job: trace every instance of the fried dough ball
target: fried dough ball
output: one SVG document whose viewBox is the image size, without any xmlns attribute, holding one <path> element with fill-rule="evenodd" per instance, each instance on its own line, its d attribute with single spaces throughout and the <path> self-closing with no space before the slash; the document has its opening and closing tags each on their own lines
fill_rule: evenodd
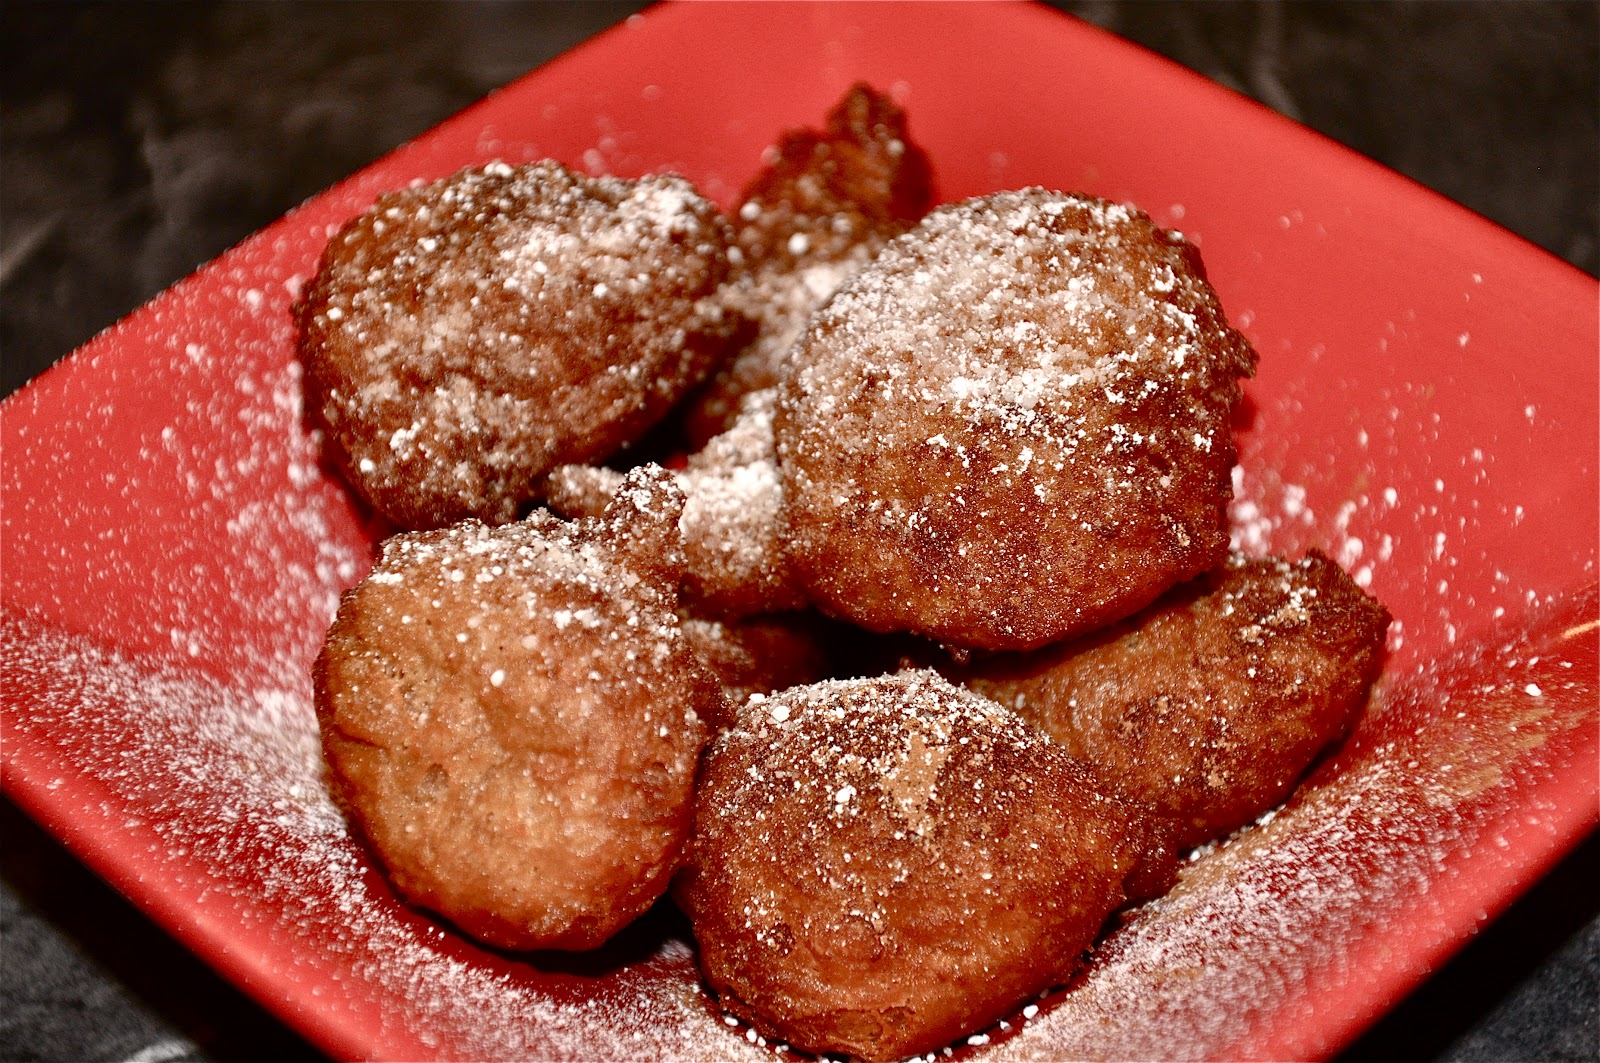
<svg viewBox="0 0 1600 1063">
<path fill-rule="evenodd" d="M 539 479 L 556 464 L 600 460 L 641 435 L 724 356 L 732 324 L 714 295 L 727 274 L 727 229 L 714 207 L 679 176 L 652 176 L 636 181 L 578 176 L 552 161 L 517 167 L 496 163 L 414 189 L 388 193 L 333 237 L 298 312 L 309 409 L 325 428 L 328 454 L 350 484 L 380 512 L 405 529 L 439 527 L 472 516 L 495 524 L 512 520 L 535 495 Z"/>
<path fill-rule="evenodd" d="M 722 685 L 727 713 L 705 718 L 713 732 L 732 725 L 735 711 L 755 694 L 767 695 L 795 686 L 816 682 L 828 676 L 829 662 L 818 634 L 815 614 L 787 613 L 726 621 L 687 617 L 682 622 L 682 631 L 707 671 Z"/>
<path fill-rule="evenodd" d="M 743 265 L 726 291 L 729 304 L 756 326 L 755 336 L 697 397 L 684 423 L 692 448 L 731 426 L 743 394 L 776 385 L 788 353 L 810 314 L 889 240 L 913 226 L 932 204 L 931 168 L 925 152 L 910 140 L 905 113 L 868 85 L 858 83 L 828 112 L 825 130 L 792 129 L 781 136 L 773 160 L 752 179 L 734 216 L 735 246 Z"/>
<path fill-rule="evenodd" d="M 1379 670 L 1390 614 L 1330 560 L 1314 550 L 1302 561 L 1248 560 L 1236 554 L 1225 567 L 1175 590 L 1148 609 L 1096 635 L 1026 655 L 1003 655 L 971 665 L 964 677 L 966 685 L 1012 708 L 1123 793 L 1149 803 L 1177 824 L 1176 844 L 1188 846 L 1228 833 L 1284 800 L 1319 751 L 1346 733 L 1360 713 Z"/>
<path fill-rule="evenodd" d="M 728 619 L 800 609 L 807 601 L 785 557 L 780 517 L 780 485 L 773 451 L 772 417 L 775 394 L 771 389 L 746 395 L 735 425 L 688 458 L 686 468 L 672 475 L 686 498 L 680 525 L 686 562 L 682 593 L 686 604 L 697 613 Z M 601 467 L 573 465 L 554 469 L 545 486 L 546 501 L 553 510 L 568 516 L 594 515 L 604 509 L 620 485 L 623 474 Z"/>
<path fill-rule="evenodd" d="M 345 596 L 314 669 L 316 705 L 333 792 L 408 900 L 446 916 L 469 934 L 498 947 L 584 949 L 599 945 L 652 904 L 675 873 L 690 824 L 692 784 L 709 717 L 723 716 L 720 691 L 700 667 L 680 629 L 670 586 L 630 563 L 616 526 L 566 524 L 540 512 L 524 522 L 493 528 L 472 520 L 447 529 L 395 536 L 370 575 Z"/>
<path fill-rule="evenodd" d="M 793 688 L 742 708 L 736 725 L 714 739 L 703 763 L 690 857 L 673 893 L 691 918 L 704 974 L 723 1006 L 765 1034 L 811 1050 L 886 1061 L 930 1050 L 992 1022 L 1074 970 L 1105 920 L 1126 898 L 1124 883 L 1149 857 L 1130 807 L 1096 791 L 1084 770 L 1007 710 L 927 671 Z"/>
<path fill-rule="evenodd" d="M 1256 357 L 1245 339 L 1227 325 L 1194 248 L 1138 211 L 1101 200 L 1033 188 L 938 208 L 914 230 L 892 242 L 813 316 L 783 385 L 774 422 L 791 562 L 812 599 L 826 610 L 875 631 L 908 630 L 958 647 L 1030 649 L 1122 618 L 1176 583 L 1221 564 L 1229 543 L 1226 516 L 1234 451 L 1229 417 Z"/>
</svg>

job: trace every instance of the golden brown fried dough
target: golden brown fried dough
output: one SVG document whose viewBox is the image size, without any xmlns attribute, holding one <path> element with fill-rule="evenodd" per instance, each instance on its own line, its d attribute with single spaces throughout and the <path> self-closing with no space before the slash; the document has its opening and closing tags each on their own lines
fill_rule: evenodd
<svg viewBox="0 0 1600 1063">
<path fill-rule="evenodd" d="M 680 630 L 670 585 L 629 563 L 616 526 L 566 524 L 543 514 L 494 529 L 477 522 L 389 539 L 373 573 L 345 596 L 314 671 L 316 703 L 334 793 L 408 900 L 444 915 L 481 941 L 511 949 L 583 949 L 600 945 L 661 895 L 677 866 L 690 823 L 692 781 L 706 729 L 701 717 L 724 714 L 716 684 L 702 672 Z"/>
<path fill-rule="evenodd" d="M 309 410 L 325 428 L 328 453 L 352 486 L 390 520 L 406 528 L 439 527 L 467 517 L 505 523 L 535 497 L 538 480 L 556 464 L 600 460 L 645 431 L 724 356 L 731 326 L 714 294 L 726 275 L 727 227 L 710 204 L 680 177 L 654 176 L 635 181 L 578 176 L 551 161 L 516 167 L 497 163 L 415 189 L 389 193 L 333 237 L 299 310 Z"/>
<path fill-rule="evenodd" d="M 671 475 L 686 499 L 679 526 L 686 562 L 682 592 L 686 605 L 698 614 L 728 619 L 800 609 L 807 601 L 786 559 L 779 515 L 781 490 L 773 452 L 772 415 L 775 392 L 768 390 L 746 395 L 735 425 L 688 458 L 686 468 Z M 620 486 L 622 474 L 604 467 L 560 466 L 550 476 L 544 489 L 551 509 L 568 516 L 595 515 L 604 509 Z"/>
<path fill-rule="evenodd" d="M 769 695 L 794 686 L 816 682 L 827 676 L 829 663 L 816 627 L 821 618 L 814 614 L 786 613 L 730 621 L 711 620 L 689 617 L 682 621 L 682 631 L 707 671 L 721 684 L 728 712 L 705 720 L 714 731 L 731 725 L 737 708 L 744 705 L 753 694 Z"/>
<path fill-rule="evenodd" d="M 1229 416 L 1256 358 L 1244 338 L 1228 327 L 1192 246 L 1135 210 L 1088 197 L 1029 188 L 940 208 L 888 246 L 812 317 L 781 391 L 774 422 L 791 562 L 814 603 L 873 631 L 909 630 L 959 647 L 1028 649 L 1114 621 L 1144 606 L 1169 587 L 1221 563 L 1227 548 L 1226 510 L 1234 452 Z"/>
<path fill-rule="evenodd" d="M 780 138 L 773 161 L 752 179 L 734 216 L 735 245 L 741 264 L 725 294 L 730 305 L 756 326 L 756 334 L 732 362 L 722 368 L 695 400 L 685 422 L 690 445 L 696 448 L 731 425 L 743 394 L 776 385 L 790 349 L 810 314 L 889 240 L 914 225 L 933 202 L 928 156 L 910 139 L 905 114 L 884 95 L 859 83 L 828 113 L 825 130 L 793 129 Z"/>
<path fill-rule="evenodd" d="M 1146 861 L 1140 827 L 1126 804 L 1098 793 L 1084 770 L 1007 710 L 924 671 L 798 687 L 744 706 L 734 727 L 715 738 L 703 763 L 689 863 L 674 892 L 692 920 L 706 978 L 724 1007 L 768 1035 L 807 1049 L 885 1061 L 936 1048 L 993 1021 L 1073 971 L 1109 913 L 1125 901 L 1124 881 Z"/>
<path fill-rule="evenodd" d="M 1223 568 L 1176 590 L 1136 616 L 1089 638 L 1025 655 L 1003 655 L 971 665 L 964 676 L 966 685 L 1012 708 L 1127 796 L 1146 801 L 1177 823 L 1178 844 L 1188 846 L 1228 833 L 1284 800 L 1318 752 L 1349 730 L 1379 672 L 1389 615 L 1333 562 L 1315 551 L 1299 562 L 1234 558 Z"/>
</svg>

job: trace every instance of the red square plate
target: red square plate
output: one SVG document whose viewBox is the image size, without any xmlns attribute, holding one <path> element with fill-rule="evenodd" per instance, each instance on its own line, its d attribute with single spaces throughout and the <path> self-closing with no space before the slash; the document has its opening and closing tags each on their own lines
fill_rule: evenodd
<svg viewBox="0 0 1600 1063">
<path fill-rule="evenodd" d="M 1381 691 L 1355 737 L 1270 821 L 1191 862 L 1179 886 L 1108 937 L 1082 982 L 961 1049 L 989 1057 L 1302 1057 L 1329 1054 L 1416 983 L 1597 821 L 1597 288 L 1592 280 L 1463 209 L 1215 85 L 1092 28 L 1036 7 L 706 6 L 658 7 L 513 84 L 252 237 L 96 339 L 3 405 L 4 754 L 6 791 L 92 866 L 223 971 L 336 1057 L 771 1058 L 772 1049 L 721 1020 L 700 994 L 680 925 L 661 915 L 595 957 L 508 956 L 480 949 L 398 902 L 349 837 L 324 788 L 307 671 L 340 592 L 366 570 L 373 544 L 342 486 L 324 476 L 302 427 L 289 305 L 331 231 L 381 191 L 492 159 L 545 158 L 626 174 L 676 168 L 726 204 L 780 129 L 814 122 L 855 78 L 887 88 L 906 104 L 948 200 L 1032 182 L 1133 201 L 1198 241 L 1226 306 L 1263 354 L 1241 450 L 1236 531 L 1252 551 L 1329 550 L 1398 617 Z"/>
</svg>

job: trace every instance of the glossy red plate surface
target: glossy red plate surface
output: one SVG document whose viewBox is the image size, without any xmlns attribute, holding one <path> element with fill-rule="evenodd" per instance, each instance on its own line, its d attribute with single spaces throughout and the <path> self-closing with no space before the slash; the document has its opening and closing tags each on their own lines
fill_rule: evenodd
<svg viewBox="0 0 1600 1063">
<path fill-rule="evenodd" d="M 1108 938 L 1080 986 L 988 1033 L 982 1057 L 1299 1057 L 1329 1054 L 1390 1005 L 1597 822 L 1597 292 L 1595 282 L 1473 214 L 1233 94 L 1123 42 L 1043 9 L 976 5 L 941 7 L 659 7 L 537 71 L 288 215 L 106 332 L 3 405 L 4 778 L 7 793 L 179 937 L 336 1057 L 771 1058 L 701 998 L 681 926 L 662 912 L 596 957 L 512 957 L 484 951 L 397 902 L 327 803 L 306 674 L 338 595 L 368 566 L 372 541 L 340 483 L 325 478 L 301 426 L 289 304 L 332 229 L 383 190 L 487 160 L 545 158 L 626 174 L 676 168 L 726 205 L 779 129 L 814 122 L 853 79 L 867 79 L 903 99 L 948 200 L 1032 182 L 1133 201 L 1198 241 L 1227 308 L 1263 354 L 1250 423 L 1242 430 L 1237 537 L 1251 551 L 1325 548 L 1385 601 L 1398 619 L 1381 691 L 1360 730 L 1271 821 L 1190 864 L 1179 887 Z"/>
</svg>

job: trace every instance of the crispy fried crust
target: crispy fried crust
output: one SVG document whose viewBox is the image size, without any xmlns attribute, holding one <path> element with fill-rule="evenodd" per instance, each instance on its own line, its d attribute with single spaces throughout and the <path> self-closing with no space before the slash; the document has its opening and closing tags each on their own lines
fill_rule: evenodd
<svg viewBox="0 0 1600 1063">
<path fill-rule="evenodd" d="M 807 1049 L 885 1061 L 936 1048 L 985 1025 L 1073 971 L 1109 913 L 1125 901 L 1124 881 L 1141 866 L 1140 831 L 1127 806 L 1095 791 L 1086 772 L 1011 713 L 926 671 L 798 687 L 748 705 L 707 751 L 697 796 L 691 859 L 674 892 L 692 920 L 705 975 L 723 1006 L 768 1035 Z"/>
<path fill-rule="evenodd" d="M 629 566 L 598 524 L 579 528 L 540 514 L 528 521 L 493 529 L 474 521 L 439 531 L 399 535 L 386 543 L 380 563 L 343 601 L 314 670 L 316 703 L 333 792 L 409 901 L 441 913 L 481 941 L 510 949 L 584 949 L 599 945 L 656 900 L 676 869 L 689 826 L 693 775 L 707 732 L 701 716 L 721 715 L 720 695 L 681 635 L 669 586 Z"/>
<path fill-rule="evenodd" d="M 1150 803 L 1176 823 L 1178 844 L 1190 845 L 1227 833 L 1283 801 L 1320 750 L 1344 734 L 1358 717 L 1381 667 L 1389 614 L 1328 558 L 1314 551 L 1299 563 L 1234 557 L 1226 567 L 1179 588 L 1137 616 L 1087 638 L 1027 655 L 1003 655 L 971 665 L 964 677 L 966 685 L 1014 709 L 1124 793 Z"/>
<path fill-rule="evenodd" d="M 810 314 L 889 240 L 913 226 L 932 203 L 931 169 L 926 154 L 910 138 L 905 115 L 890 99 L 864 84 L 856 84 L 828 114 L 825 130 L 795 129 L 780 137 L 774 160 L 752 179 L 733 218 L 739 268 L 726 294 L 730 306 L 755 326 L 755 333 L 741 352 L 717 373 L 695 399 L 684 423 L 691 447 L 697 447 L 732 425 L 742 395 L 777 384 L 790 349 Z"/>
<path fill-rule="evenodd" d="M 1025 650 L 1104 625 L 1142 608 L 1170 586 L 1222 563 L 1227 547 L 1226 511 L 1234 452 L 1229 415 L 1256 360 L 1247 342 L 1227 325 L 1193 247 L 1135 210 L 1087 197 L 1029 188 L 940 208 L 888 246 L 812 317 L 781 390 L 774 425 L 792 562 L 814 603 L 874 631 L 909 630 L 961 647 Z"/>
<path fill-rule="evenodd" d="M 656 176 L 634 181 L 579 176 L 550 161 L 515 168 L 497 163 L 418 188 L 389 193 L 332 238 L 299 310 L 309 412 L 325 427 L 328 454 L 358 493 L 401 528 L 439 527 L 467 517 L 505 523 L 535 496 L 540 477 L 558 463 L 598 460 L 640 436 L 724 356 L 731 326 L 715 293 L 726 276 L 727 224 L 681 177 Z"/>
</svg>

